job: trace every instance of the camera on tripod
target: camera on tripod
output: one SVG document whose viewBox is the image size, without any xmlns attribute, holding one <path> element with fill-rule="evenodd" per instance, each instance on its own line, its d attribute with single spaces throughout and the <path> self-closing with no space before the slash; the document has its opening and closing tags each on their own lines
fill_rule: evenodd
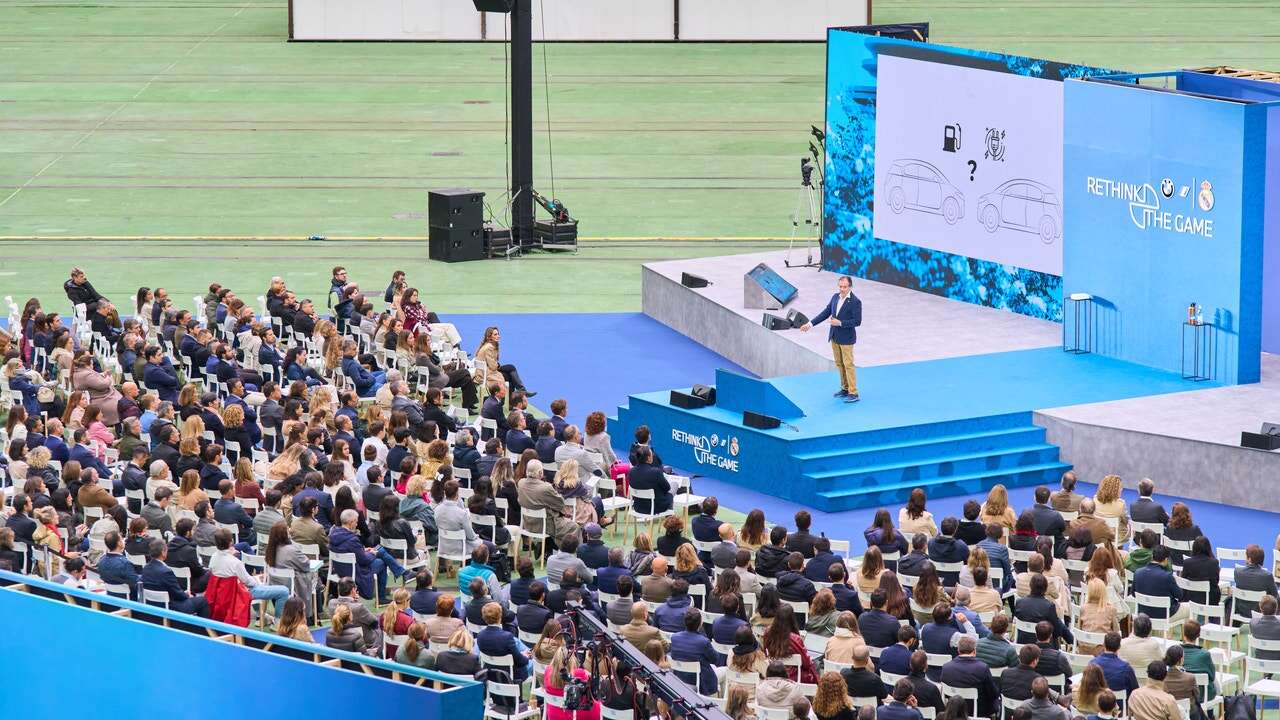
<svg viewBox="0 0 1280 720">
<path fill-rule="evenodd" d="M 802 187 L 813 187 L 812 178 L 815 166 L 808 157 L 802 157 L 801 161 Z"/>
</svg>

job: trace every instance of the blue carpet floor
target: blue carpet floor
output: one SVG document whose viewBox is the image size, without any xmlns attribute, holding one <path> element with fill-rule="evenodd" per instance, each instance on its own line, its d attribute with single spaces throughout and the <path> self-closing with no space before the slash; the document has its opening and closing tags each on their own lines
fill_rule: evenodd
<svg viewBox="0 0 1280 720">
<path fill-rule="evenodd" d="M 894 428 L 1191 390 L 1205 389 L 1206 385 L 1183 380 L 1178 374 L 1092 354 L 1072 355 L 1053 347 L 865 368 L 857 371 L 861 402 L 851 406 L 832 398 L 831 392 L 839 386 L 834 372 L 794 375 L 771 379 L 770 383 L 804 411 L 807 417 L 787 420 L 796 427 L 772 432 L 796 440 L 885 428 Z M 741 414 L 717 406 L 690 412 L 737 425 Z M 645 398 L 665 405 L 666 393 L 651 393 Z"/>
<path fill-rule="evenodd" d="M 581 314 L 520 314 L 450 315 L 447 319 L 458 327 L 469 353 L 473 353 L 487 326 L 497 325 L 502 333 L 502 361 L 517 366 L 527 387 L 540 393 L 531 403 L 545 412 L 553 398 L 567 399 L 569 421 L 581 425 L 590 411 L 601 410 L 612 416 L 618 406 L 625 404 L 629 394 L 714 382 L 714 369 L 723 368 L 749 375 L 744 369 L 641 313 L 585 313 Z M 614 438 L 624 448 L 631 443 L 629 438 Z"/>
</svg>

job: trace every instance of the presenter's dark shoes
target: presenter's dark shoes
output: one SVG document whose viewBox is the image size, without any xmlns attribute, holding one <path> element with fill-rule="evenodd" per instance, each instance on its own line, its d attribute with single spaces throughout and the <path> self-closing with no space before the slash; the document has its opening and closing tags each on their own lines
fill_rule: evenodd
<svg viewBox="0 0 1280 720">
<path fill-rule="evenodd" d="M 857 394 L 848 394 L 844 402 L 850 404 L 858 402 L 860 400 L 860 396 Z"/>
<path fill-rule="evenodd" d="M 833 394 L 833 396 L 838 398 L 845 397 L 849 394 L 846 390 L 842 389 Z"/>
</svg>

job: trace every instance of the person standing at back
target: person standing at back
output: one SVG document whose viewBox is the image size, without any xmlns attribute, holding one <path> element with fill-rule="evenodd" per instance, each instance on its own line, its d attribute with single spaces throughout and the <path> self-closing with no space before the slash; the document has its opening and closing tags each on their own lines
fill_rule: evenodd
<svg viewBox="0 0 1280 720">
<path fill-rule="evenodd" d="M 838 292 L 832 296 L 826 307 L 811 320 L 802 326 L 801 330 L 807 332 L 816 324 L 829 319 L 829 337 L 841 387 L 834 395 L 838 398 L 843 398 L 847 404 L 859 401 L 854 360 L 854 345 L 856 341 L 856 329 L 862 322 L 862 304 L 859 298 L 851 292 L 852 278 L 846 275 L 838 279 Z"/>
</svg>

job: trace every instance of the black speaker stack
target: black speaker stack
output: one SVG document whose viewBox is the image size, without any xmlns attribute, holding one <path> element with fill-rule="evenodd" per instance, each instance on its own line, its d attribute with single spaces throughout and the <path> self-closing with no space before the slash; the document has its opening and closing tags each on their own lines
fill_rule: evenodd
<svg viewBox="0 0 1280 720">
<path fill-rule="evenodd" d="M 484 259 L 485 255 L 483 231 L 483 203 L 484 193 L 463 188 L 447 188 L 430 191 L 428 196 L 429 246 L 429 259 L 447 262 L 458 262 Z"/>
</svg>

